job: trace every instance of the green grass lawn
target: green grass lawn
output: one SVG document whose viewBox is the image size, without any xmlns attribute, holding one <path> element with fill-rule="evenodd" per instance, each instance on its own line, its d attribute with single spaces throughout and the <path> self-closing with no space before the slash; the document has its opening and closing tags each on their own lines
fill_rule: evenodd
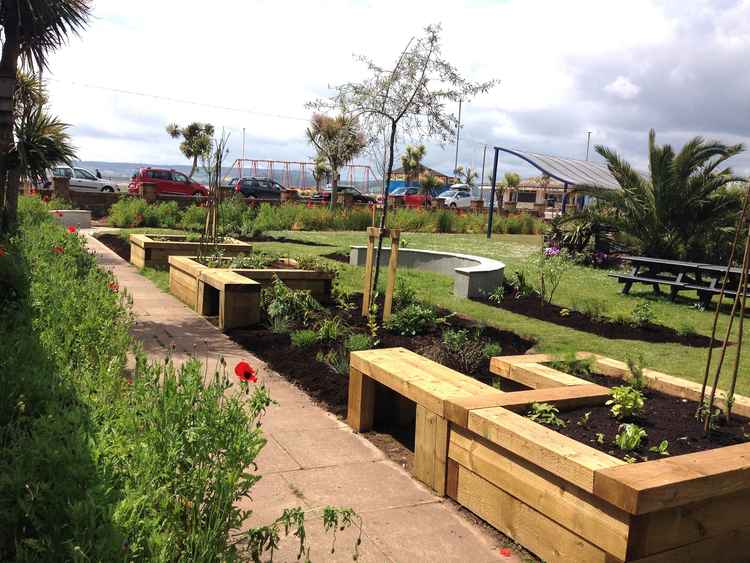
<svg viewBox="0 0 750 563">
<path fill-rule="evenodd" d="M 654 344 L 642 341 L 609 339 L 452 296 L 453 281 L 451 277 L 402 269 L 398 275 L 416 287 L 421 298 L 444 308 L 537 341 L 536 350 L 544 352 L 562 352 L 582 350 L 603 354 L 616 359 L 643 356 L 644 366 L 696 381 L 702 380 L 707 349 L 689 347 L 673 343 Z M 577 266 L 567 273 L 552 301 L 563 307 L 571 307 L 585 300 L 595 299 L 605 307 L 604 314 L 609 317 L 629 315 L 635 305 L 644 300 L 650 301 L 656 316 L 655 322 L 683 331 L 687 330 L 709 336 L 714 312 L 696 310 L 697 297 L 686 291 L 674 304 L 665 297 L 654 296 L 649 286 L 634 286 L 629 296 L 622 295 L 620 285 L 603 270 Z M 521 265 L 526 257 L 540 247 L 541 237 L 534 235 L 495 235 L 488 241 L 484 235 L 406 233 L 401 236 L 408 247 L 476 254 L 503 261 L 506 265 L 506 273 L 512 272 Z M 271 236 L 280 236 L 317 245 L 270 242 L 252 243 L 255 249 L 286 255 L 348 253 L 350 245 L 366 244 L 366 234 L 362 232 L 271 232 Z M 342 265 L 341 284 L 350 291 L 361 291 L 363 269 Z M 738 392 L 750 395 L 750 378 L 742 375 L 750 371 L 750 359 L 742 360 Z M 168 285 L 167 272 L 147 271 L 143 273 L 164 290 Z M 729 348 L 723 376 L 727 380 L 734 358 L 734 348 Z M 721 314 L 718 334 L 723 335 L 728 316 Z M 127 233 L 149 231 L 154 229 L 130 229 Z"/>
</svg>

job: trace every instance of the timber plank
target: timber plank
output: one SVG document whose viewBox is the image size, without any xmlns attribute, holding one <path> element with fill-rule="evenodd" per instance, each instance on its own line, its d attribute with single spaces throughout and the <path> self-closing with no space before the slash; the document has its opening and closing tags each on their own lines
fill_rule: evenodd
<svg viewBox="0 0 750 563">
<path fill-rule="evenodd" d="M 627 553 L 630 516 L 605 502 L 506 450 L 468 431 L 452 426 L 449 444 L 449 459 L 468 469 L 542 514 L 620 559 L 624 560 Z"/>
<path fill-rule="evenodd" d="M 750 489 L 750 442 L 711 450 L 640 463 L 636 465 L 624 465 L 619 467 L 601 468 L 596 471 L 593 493 L 632 514 L 642 514 L 699 501 L 713 497 Z"/>
<path fill-rule="evenodd" d="M 469 415 L 468 429 L 480 435 L 491 442 L 511 451 L 515 454 L 589 492 L 594 492 L 594 473 L 600 470 L 628 464 L 620 460 L 556 432 L 502 407 L 473 410 Z"/>
<path fill-rule="evenodd" d="M 503 407 L 516 412 L 524 410 L 534 402 L 545 402 L 553 404 L 562 410 L 591 405 L 602 405 L 610 395 L 610 390 L 605 387 L 594 384 L 538 389 L 525 391 L 507 392 L 496 391 L 474 396 L 446 399 L 445 416 L 452 422 L 463 427 L 467 427 L 469 411 L 494 407 Z"/>
<path fill-rule="evenodd" d="M 374 421 L 375 387 L 374 380 L 365 375 L 354 367 L 350 367 L 348 394 L 347 419 L 347 424 L 355 430 L 359 432 L 364 432 L 371 429 Z"/>
<path fill-rule="evenodd" d="M 510 367 L 508 378 L 533 389 L 575 385 L 585 385 L 590 383 L 589 381 L 570 375 L 550 367 L 536 363 L 517 363 Z"/>
<path fill-rule="evenodd" d="M 633 561 L 633 563 L 679 563 L 694 562 L 727 563 L 747 563 L 750 559 L 750 527 L 743 527 L 704 540 L 679 547 L 671 550 L 648 556 Z"/>
<path fill-rule="evenodd" d="M 549 563 L 609 563 L 613 560 L 608 554 L 502 490 L 463 466 L 459 465 L 456 501 L 487 521 L 499 530 L 519 542 Z"/>
<path fill-rule="evenodd" d="M 550 361 L 554 359 L 553 355 L 545 354 L 527 354 L 525 355 L 501 356 L 492 357 L 490 361 L 490 372 L 496 375 L 507 378 L 509 376 L 511 366 L 520 363 L 542 363 Z"/>
<path fill-rule="evenodd" d="M 708 538 L 725 534 L 739 528 L 750 527 L 750 493 L 750 489 L 741 492 L 709 499 L 695 503 L 633 517 L 634 522 L 630 548 L 628 554 L 632 559 L 669 550 Z"/>
</svg>

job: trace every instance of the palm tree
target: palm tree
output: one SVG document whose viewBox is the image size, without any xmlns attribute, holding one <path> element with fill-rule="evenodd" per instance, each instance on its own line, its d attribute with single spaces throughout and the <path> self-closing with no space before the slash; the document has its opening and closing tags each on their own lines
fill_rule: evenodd
<svg viewBox="0 0 750 563">
<path fill-rule="evenodd" d="M 0 6 L 0 25 L 3 31 L 2 54 L 0 58 L 0 201 L 3 205 L 2 229 L 6 231 L 13 229 L 16 223 L 18 190 L 21 171 L 10 169 L 8 158 L 14 147 L 13 127 L 14 123 L 14 106 L 12 102 L 16 89 L 19 59 L 26 61 L 28 67 L 46 68 L 48 54 L 63 45 L 70 36 L 78 33 L 84 28 L 90 13 L 90 0 L 4 0 Z"/>
<path fill-rule="evenodd" d="M 729 188 L 730 184 L 739 180 L 728 168 L 718 169 L 724 162 L 744 150 L 743 145 L 726 145 L 717 141 L 707 141 L 700 137 L 693 138 L 676 154 L 670 145 L 657 146 L 654 129 L 649 132 L 649 175 L 641 174 L 611 149 L 598 145 L 594 148 L 607 162 L 610 171 L 622 188 L 615 190 L 592 186 L 576 186 L 576 191 L 596 197 L 602 207 L 607 210 L 607 221 L 633 240 L 639 253 L 653 257 L 702 259 L 707 257 L 701 255 L 720 229 L 736 222 L 737 199 Z"/>
<path fill-rule="evenodd" d="M 319 193 L 321 183 L 330 173 L 330 167 L 327 160 L 325 156 L 319 154 L 314 159 L 312 175 L 316 183 L 316 189 Z"/>
<path fill-rule="evenodd" d="M 8 155 L 11 167 L 20 171 L 20 176 L 29 180 L 33 183 L 39 183 L 45 176 L 47 170 L 60 162 L 69 163 L 76 157 L 75 150 L 70 141 L 70 137 L 67 131 L 69 126 L 47 112 L 43 106 L 38 106 L 16 124 L 15 129 L 16 141 L 15 146 Z"/>
<path fill-rule="evenodd" d="M 477 171 L 469 167 L 465 169 L 463 166 L 458 166 L 455 170 L 456 177 L 462 180 L 466 184 L 470 187 L 474 187 L 476 185 L 476 181 L 478 177 Z"/>
<path fill-rule="evenodd" d="M 421 162 L 424 157 L 426 152 L 426 147 L 421 144 L 417 146 L 408 145 L 406 148 L 404 153 L 401 157 L 401 161 L 406 181 L 406 185 L 409 186 L 412 180 L 417 179 L 418 181 L 422 170 L 422 166 Z"/>
<path fill-rule="evenodd" d="M 499 210 L 503 210 L 503 205 L 504 193 L 507 188 L 513 188 L 517 187 L 520 183 L 520 178 L 519 174 L 512 172 L 506 172 L 504 175 L 504 180 L 500 183 L 496 192 L 497 204 Z"/>
<path fill-rule="evenodd" d="M 198 167 L 198 159 L 208 159 L 212 151 L 214 130 L 213 124 L 194 122 L 184 128 L 180 128 L 177 124 L 173 123 L 167 125 L 166 130 L 169 135 L 174 139 L 182 137 L 183 140 L 180 145 L 180 150 L 186 158 L 192 159 L 192 167 L 189 176 L 191 179 Z"/>
<path fill-rule="evenodd" d="M 420 184 L 421 186 L 421 190 L 424 195 L 433 195 L 435 190 L 443 183 L 435 176 L 431 174 L 428 174 L 423 177 Z M 428 204 L 427 198 L 425 198 L 425 204 Z"/>
<path fill-rule="evenodd" d="M 320 114 L 314 114 L 306 131 L 309 142 L 316 148 L 318 155 L 326 159 L 330 167 L 332 177 L 331 182 L 332 191 L 331 196 L 331 206 L 336 205 L 339 177 L 339 169 L 358 155 L 366 146 L 365 136 L 361 130 L 357 118 L 352 116 L 342 114 L 335 117 L 331 117 Z"/>
</svg>

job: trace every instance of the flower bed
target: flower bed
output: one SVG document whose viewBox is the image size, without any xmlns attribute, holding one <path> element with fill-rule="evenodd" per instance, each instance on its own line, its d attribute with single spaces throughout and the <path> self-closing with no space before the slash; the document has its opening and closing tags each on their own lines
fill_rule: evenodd
<svg viewBox="0 0 750 563">
<path fill-rule="evenodd" d="M 133 234 L 129 236 L 130 244 L 130 262 L 138 268 L 153 267 L 166 267 L 170 256 L 194 256 L 199 253 L 200 245 L 199 240 L 188 240 L 187 235 L 161 235 Z M 216 247 L 226 256 L 233 256 L 252 252 L 252 245 L 229 237 L 225 237 Z"/>
</svg>

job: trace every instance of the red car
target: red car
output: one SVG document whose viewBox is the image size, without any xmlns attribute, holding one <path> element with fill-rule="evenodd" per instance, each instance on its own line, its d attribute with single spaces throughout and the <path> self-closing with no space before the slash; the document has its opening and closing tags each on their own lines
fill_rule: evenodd
<svg viewBox="0 0 750 563">
<path fill-rule="evenodd" d="M 419 208 L 429 206 L 432 198 L 431 194 L 426 194 L 422 193 L 422 189 L 418 187 L 402 187 L 396 189 L 389 193 L 389 197 L 393 198 L 406 207 L 415 208 Z"/>
<path fill-rule="evenodd" d="M 171 169 L 149 168 L 141 168 L 133 177 L 131 182 L 128 187 L 128 192 L 132 194 L 138 194 L 142 183 L 152 184 L 156 186 L 156 195 L 175 195 L 196 197 L 201 196 L 208 196 L 208 189 L 204 186 L 190 179 L 183 173 Z"/>
</svg>

